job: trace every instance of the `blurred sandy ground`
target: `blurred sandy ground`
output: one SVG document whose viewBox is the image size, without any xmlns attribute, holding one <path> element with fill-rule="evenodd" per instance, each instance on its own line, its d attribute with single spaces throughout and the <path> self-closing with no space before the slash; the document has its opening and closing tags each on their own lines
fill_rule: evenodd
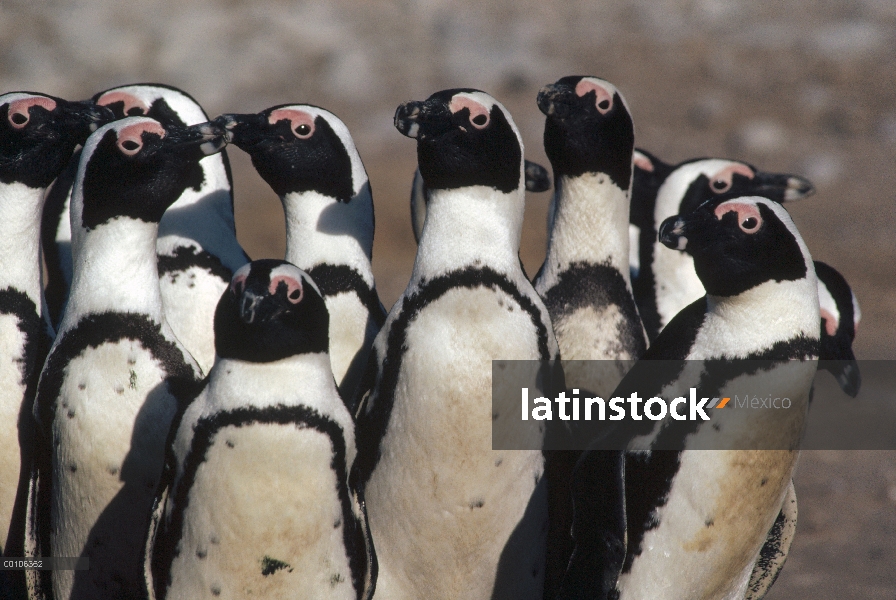
<svg viewBox="0 0 896 600">
<path fill-rule="evenodd" d="M 743 159 L 763 169 L 803 174 L 815 182 L 818 194 L 789 208 L 814 257 L 829 262 L 847 276 L 860 300 L 863 318 L 855 348 L 859 359 L 896 359 L 896 3 L 892 0 L 754 0 L 675 0 L 547 3 L 534 0 L 479 2 L 354 0 L 327 2 L 239 2 L 235 0 L 64 1 L 0 0 L 0 91 L 28 89 L 77 100 L 114 85 L 145 81 L 163 82 L 186 89 L 214 116 L 222 112 L 255 111 L 284 102 L 311 102 L 340 114 L 354 135 L 372 181 L 377 218 L 374 268 L 381 297 L 388 307 L 403 290 L 413 262 L 414 248 L 407 207 L 410 177 L 415 165 L 415 145 L 394 130 L 391 118 L 398 103 L 450 87 L 477 87 L 492 93 L 511 110 L 526 142 L 528 158 L 547 164 L 541 142 L 543 119 L 533 102 L 539 87 L 568 74 L 594 74 L 614 82 L 624 93 L 635 118 L 637 143 L 669 162 L 709 155 Z M 789 561 L 769 598 L 895 598 L 896 585 L 896 454 L 879 452 L 805 452 L 797 476 L 800 515 L 798 533 Z M 238 149 L 232 149 L 239 237 L 253 258 L 283 256 L 284 227 L 279 202 Z M 544 253 L 547 194 L 530 195 L 521 249 L 528 272 L 535 273 Z"/>
</svg>

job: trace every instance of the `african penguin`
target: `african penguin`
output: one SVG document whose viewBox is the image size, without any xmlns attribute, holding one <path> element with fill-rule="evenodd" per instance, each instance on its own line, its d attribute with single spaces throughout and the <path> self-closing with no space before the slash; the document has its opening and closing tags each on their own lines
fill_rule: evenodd
<svg viewBox="0 0 896 600">
<path fill-rule="evenodd" d="M 633 297 L 628 266 L 628 229 L 634 135 L 633 122 L 622 94 L 610 82 L 591 76 L 568 76 L 542 88 L 538 95 L 538 106 L 545 115 L 544 146 L 554 172 L 555 190 L 549 212 L 548 243 L 545 260 L 533 283 L 548 309 L 563 359 L 567 387 L 588 395 L 606 396 L 614 389 L 630 366 L 646 350 L 646 339 Z M 552 510 L 564 499 L 566 510 L 552 514 L 548 551 L 547 598 L 553 597 L 572 552 L 570 504 L 568 486 L 562 484 L 552 496 Z M 550 481 L 567 481 L 578 452 L 548 453 Z"/>
<path fill-rule="evenodd" d="M 364 489 L 379 568 L 377 599 L 436 598 L 541 598 L 544 573 L 547 503 L 543 456 L 540 450 L 490 451 L 492 419 L 510 418 L 493 412 L 491 399 L 492 359 L 557 361 L 558 352 L 547 311 L 520 268 L 518 254 L 524 207 L 523 140 L 506 109 L 490 95 L 471 89 L 452 89 L 433 94 L 426 101 L 410 101 L 398 107 L 394 125 L 403 134 L 417 140 L 418 167 L 429 191 L 427 214 L 408 288 L 393 307 L 374 344 L 370 393 L 364 397 L 356 413 L 359 449 L 353 478 Z M 523 432 L 540 443 L 546 432 L 533 424 Z"/>
<path fill-rule="evenodd" d="M 42 274 L 40 246 L 40 221 L 47 188 L 65 166 L 76 145 L 83 143 L 92 130 L 113 118 L 108 111 L 94 106 L 88 102 L 70 102 L 48 95 L 29 92 L 13 92 L 0 95 L 0 349 L 0 505 L 0 554 L 5 550 L 8 556 L 22 556 L 25 498 L 33 437 L 32 403 L 41 367 L 48 351 L 53 333 L 44 321 Z"/>
<path fill-rule="evenodd" d="M 191 398 L 201 371 L 180 343 L 164 320 L 156 257 L 156 236 L 163 213 L 194 181 L 200 159 L 223 148 L 225 133 L 208 123 L 188 127 L 164 126 L 149 117 L 131 117 L 105 125 L 86 139 L 73 189 L 72 206 L 74 270 L 70 298 L 59 331 L 41 375 L 34 407 L 39 439 L 29 492 L 27 552 L 29 556 L 84 556 L 90 559 L 89 571 L 29 571 L 32 597 L 86 599 L 106 597 L 135 598 L 142 587 L 140 559 L 156 486 L 163 471 L 165 442 L 175 413 Z"/>
<path fill-rule="evenodd" d="M 676 313 L 706 293 L 694 271 L 692 258 L 685 253 L 668 251 L 657 239 L 658 226 L 666 218 L 679 214 L 686 214 L 707 200 L 726 193 L 755 194 L 781 202 L 798 200 L 814 193 L 814 188 L 808 180 L 794 175 L 761 172 L 751 165 L 742 162 L 715 158 L 693 159 L 674 165 L 667 164 L 641 149 L 635 159 L 631 215 L 632 223 L 640 230 L 637 248 L 638 257 L 630 262 L 638 264 L 638 275 L 633 281 L 634 296 L 649 339 L 653 340 Z"/>
<path fill-rule="evenodd" d="M 234 222 L 231 172 L 226 150 L 202 159 L 193 171 L 191 183 L 164 215 L 160 224 L 157 246 L 158 263 L 165 317 L 179 339 L 207 373 L 214 361 L 213 317 L 216 304 L 235 270 L 248 262 L 248 257 L 237 241 Z M 113 88 L 96 94 L 93 99 L 96 104 L 109 107 L 118 119 L 130 116 L 149 116 L 165 126 L 190 126 L 208 121 L 207 115 L 193 98 L 179 89 L 159 84 L 135 84 Z M 44 220 L 44 245 L 50 277 L 48 285 L 48 300 L 57 324 L 61 316 L 71 280 L 71 262 L 69 214 L 70 186 L 54 186 Z M 74 176 L 76 162 L 69 174 L 69 182 Z"/>
<path fill-rule="evenodd" d="M 355 600 L 372 596 L 375 568 L 361 497 L 349 487 L 348 478 L 356 453 L 353 421 L 336 388 L 328 355 L 328 313 L 319 289 L 305 272 L 282 260 L 258 260 L 239 269 L 216 309 L 215 324 L 217 359 L 203 391 L 187 409 L 174 434 L 166 475 L 167 481 L 158 498 L 147 546 L 147 585 L 150 599 L 162 600 L 240 597 L 249 592 L 264 598 L 335 598 Z"/>
<path fill-rule="evenodd" d="M 329 111 L 310 105 L 278 105 L 256 114 L 222 115 L 216 121 L 227 128 L 230 142 L 248 153 L 257 171 L 281 198 L 286 218 L 286 260 L 309 273 L 322 292 L 330 315 L 329 352 L 334 374 L 342 396 L 349 402 L 366 366 L 373 340 L 385 320 L 386 312 L 377 295 L 371 264 L 374 229 L 374 212 L 369 181 L 358 151 L 345 124 Z"/>
<path fill-rule="evenodd" d="M 633 122 L 621 93 L 610 82 L 594 77 L 570 76 L 544 87 L 539 93 L 538 106 L 546 116 L 544 138 L 545 150 L 554 171 L 555 192 L 550 211 L 548 245 L 544 263 L 533 283 L 548 307 L 563 360 L 635 360 L 646 350 L 646 339 L 632 294 L 628 266 L 628 229 L 634 134 Z M 567 385 L 603 395 L 612 391 L 629 367 L 624 363 L 604 380 L 566 370 Z"/>
<path fill-rule="evenodd" d="M 418 244 L 422 232 L 426 214 L 426 205 L 428 201 L 429 192 L 418 168 L 414 174 L 411 187 L 410 208 L 412 228 L 415 240 Z M 530 192 L 543 192 L 549 190 L 551 186 L 551 179 L 547 170 L 537 163 L 525 159 L 524 163 L 525 183 L 526 190 Z"/>
<path fill-rule="evenodd" d="M 817 283 L 812 258 L 786 210 L 776 200 L 728 194 L 706 202 L 694 211 L 665 220 L 658 231 L 663 245 L 689 253 L 707 294 L 676 315 L 611 395 L 627 397 L 635 389 L 644 397 L 672 397 L 667 391 L 702 385 L 701 395 L 734 396 L 758 381 L 775 381 L 775 394 L 790 398 L 794 410 L 713 412 L 713 426 L 699 427 L 700 422 L 634 421 L 622 441 L 627 441 L 624 502 L 627 521 L 627 552 L 615 586 L 609 587 L 572 561 L 564 587 L 571 597 L 603 597 L 608 591 L 623 599 L 711 598 L 740 599 L 746 596 L 755 565 L 786 499 L 798 450 L 690 450 L 699 441 L 714 440 L 715 447 L 727 447 L 745 438 L 759 447 L 795 448 L 801 435 L 820 348 Z M 585 486 L 576 487 L 576 527 L 599 517 Z M 593 470 L 604 468 L 604 452 L 587 451 L 576 467 L 576 482 L 594 478 Z M 594 546 L 577 537 L 577 545 Z M 659 449 L 679 446 L 678 452 Z M 588 557 L 578 556 L 582 565 Z"/>
</svg>

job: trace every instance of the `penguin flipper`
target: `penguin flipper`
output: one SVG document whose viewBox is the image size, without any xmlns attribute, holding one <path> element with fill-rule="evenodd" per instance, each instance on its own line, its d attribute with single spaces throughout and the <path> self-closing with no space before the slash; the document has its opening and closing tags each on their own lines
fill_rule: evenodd
<svg viewBox="0 0 896 600">
<path fill-rule="evenodd" d="M 750 577 L 745 600 L 761 600 L 767 593 L 777 578 L 785 562 L 795 534 L 797 518 L 797 501 L 792 479 L 787 490 L 781 510 L 768 534 L 766 541 L 761 550 Z"/>
<path fill-rule="evenodd" d="M 32 466 L 28 489 L 24 546 L 24 556 L 30 558 L 37 558 L 42 556 L 41 545 L 41 522 L 46 520 L 48 526 L 49 512 L 49 505 L 42 514 L 38 501 L 40 486 L 40 471 L 36 460 Z M 42 575 L 48 571 L 26 570 L 24 573 L 28 600 L 45 600 L 50 597 L 48 583 Z"/>
<path fill-rule="evenodd" d="M 143 572 L 147 600 L 155 600 L 156 596 L 156 591 L 152 568 L 153 562 L 153 549 L 154 549 L 161 522 L 164 516 L 164 510 L 167 503 L 170 487 L 165 480 L 169 479 L 163 476 L 163 480 L 160 484 L 159 489 L 154 500 L 143 550 Z"/>
<path fill-rule="evenodd" d="M 572 533 L 575 545 L 558 597 L 562 599 L 584 599 L 605 600 L 612 597 L 626 555 L 626 520 L 624 482 L 624 452 L 588 450 L 582 455 L 573 474 L 572 491 L 574 507 Z"/>
</svg>

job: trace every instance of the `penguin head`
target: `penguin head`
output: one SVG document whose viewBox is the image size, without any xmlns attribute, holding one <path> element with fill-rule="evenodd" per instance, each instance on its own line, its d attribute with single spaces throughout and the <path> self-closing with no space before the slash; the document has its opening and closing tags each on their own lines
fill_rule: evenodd
<svg viewBox="0 0 896 600">
<path fill-rule="evenodd" d="M 831 371 L 843 391 L 853 397 L 857 395 L 861 383 L 859 369 L 852 348 L 861 314 L 857 300 L 845 278 L 832 267 L 820 261 L 815 261 L 815 268 L 817 276 L 821 322 L 821 332 L 820 367 Z"/>
<path fill-rule="evenodd" d="M 781 205 L 771 199 L 755 196 L 725 195 L 705 203 L 690 213 L 667 218 L 659 228 L 659 241 L 668 247 L 683 251 L 692 256 L 697 274 L 710 296 L 735 296 L 767 281 L 794 281 L 805 278 L 812 267 L 810 255 L 791 218 Z"/>
<path fill-rule="evenodd" d="M 71 102 L 47 95 L 28 92 L 15 92 L 0 95 L 0 181 L 7 183 L 19 182 L 33 188 L 47 188 L 64 168 L 77 145 L 83 144 L 92 131 L 113 119 L 111 112 L 88 102 Z"/>
<path fill-rule="evenodd" d="M 189 187 L 197 189 L 202 185 L 202 172 L 196 169 L 199 159 L 218 152 L 225 146 L 224 131 L 209 122 L 187 127 L 170 125 L 164 126 L 156 120 L 145 117 L 129 117 L 106 125 L 90 136 L 82 153 L 76 188 L 81 197 L 81 224 L 88 230 L 118 217 L 128 217 L 148 222 L 158 223 L 166 209 Z"/>
<path fill-rule="evenodd" d="M 603 79 L 585 76 L 568 76 L 542 88 L 538 93 L 537 102 L 539 108 L 546 116 L 544 135 L 545 151 L 554 169 L 555 176 L 577 177 L 586 173 L 605 173 L 621 189 L 628 190 L 632 175 L 632 154 L 634 147 L 634 129 L 632 119 L 624 99 L 615 86 Z"/>
<path fill-rule="evenodd" d="M 289 193 L 314 191 L 346 203 L 359 193 L 369 181 L 357 149 L 347 127 L 336 115 L 322 108 L 305 104 L 275 106 L 256 114 L 227 114 L 217 117 L 215 122 L 227 129 L 228 141 L 248 153 L 257 171 L 281 198 Z"/>
<path fill-rule="evenodd" d="M 430 190 L 459 188 L 471 186 L 487 186 L 504 193 L 520 190 L 524 184 L 522 163 L 523 149 L 522 139 L 508 111 L 490 95 L 474 89 L 452 89 L 435 93 L 424 101 L 410 101 L 398 106 L 393 123 L 400 133 L 417 140 L 418 165 L 423 180 Z"/>
<path fill-rule="evenodd" d="M 813 194 L 815 189 L 812 183 L 806 179 L 795 175 L 763 172 L 744 162 L 720 159 L 696 159 L 679 165 L 670 178 L 682 179 L 681 185 L 684 189 L 678 209 L 678 214 L 685 214 L 692 211 L 707 201 L 725 194 L 746 196 L 751 195 L 761 196 L 780 203 L 798 200 Z"/>
<path fill-rule="evenodd" d="M 162 84 L 146 83 L 148 84 L 134 84 L 116 87 L 100 92 L 93 96 L 93 101 L 98 105 L 106 107 L 114 113 L 116 120 L 131 116 L 145 116 L 156 120 L 164 126 L 174 125 L 183 126 L 194 125 L 208 121 L 208 117 L 197 101 L 184 91 Z"/>
<path fill-rule="evenodd" d="M 251 262 L 237 270 L 217 306 L 214 322 L 216 353 L 221 358 L 242 360 L 250 362 L 271 362 L 299 354 L 327 352 L 329 316 L 325 303 L 316 285 L 306 273 L 293 265 L 281 260 L 266 259 Z"/>
<path fill-rule="evenodd" d="M 122 85 L 97 93 L 93 98 L 94 102 L 111 110 L 117 119 L 133 116 L 146 116 L 154 119 L 164 126 L 190 126 L 204 123 L 209 120 L 205 111 L 193 97 L 178 88 L 162 84 L 152 83 Z M 208 180 L 219 179 L 211 184 L 230 190 L 233 186 L 231 169 L 226 150 L 221 150 L 215 157 L 195 166 L 193 177 Z M 224 169 L 223 177 L 215 174 L 212 165 L 220 162 Z"/>
</svg>

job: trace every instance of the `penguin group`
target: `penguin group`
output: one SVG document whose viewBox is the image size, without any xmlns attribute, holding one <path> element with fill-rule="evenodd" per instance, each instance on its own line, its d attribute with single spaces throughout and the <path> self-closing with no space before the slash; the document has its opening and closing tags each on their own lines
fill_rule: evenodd
<svg viewBox="0 0 896 600">
<path fill-rule="evenodd" d="M 255 112 L 210 117 L 188 93 L 163 84 L 116 86 L 77 103 L 33 91 L 0 95 L 0 378 L 0 540 L 5 558 L 87 558 L 89 569 L 0 571 L 1 600 L 268 598 L 373 599 L 761 599 L 779 574 L 794 536 L 797 512 L 792 476 L 816 368 L 829 369 L 846 394 L 857 395 L 861 381 L 852 346 L 861 312 L 847 281 L 831 266 L 814 260 L 785 206 L 815 191 L 802 176 L 765 172 L 738 160 L 699 158 L 672 165 L 635 146 L 634 117 L 620 89 L 598 76 L 565 76 L 543 87 L 534 100 L 544 116 L 544 148 L 553 172 L 526 159 L 522 136 L 509 111 L 497 98 L 474 88 L 449 89 L 398 106 L 393 126 L 416 144 L 417 168 L 411 186 L 411 215 L 417 251 L 408 287 L 388 311 L 379 299 L 373 273 L 374 203 L 369 177 L 346 123 L 325 108 L 296 102 Z M 720 396 L 753 373 L 729 371 L 735 361 L 764 360 L 764 372 L 787 371 L 788 395 L 798 407 L 790 421 L 721 423 L 710 437 L 736 426 L 749 439 L 783 438 L 789 450 L 697 450 L 703 430 L 694 426 L 668 451 L 672 430 L 648 421 L 619 447 L 548 448 L 554 425 L 523 421 L 528 450 L 492 450 L 493 423 L 510 418 L 492 404 L 493 360 L 534 361 L 544 366 L 525 383 L 537 397 L 565 392 L 624 397 L 641 385 L 651 361 L 719 361 L 729 366 L 715 387 Z M 283 203 L 286 256 L 251 261 L 236 237 L 228 144 L 240 148 Z M 545 262 L 530 281 L 519 258 L 526 193 L 552 188 Z M 652 383 L 658 392 L 706 376 L 683 366 Z"/>
</svg>

